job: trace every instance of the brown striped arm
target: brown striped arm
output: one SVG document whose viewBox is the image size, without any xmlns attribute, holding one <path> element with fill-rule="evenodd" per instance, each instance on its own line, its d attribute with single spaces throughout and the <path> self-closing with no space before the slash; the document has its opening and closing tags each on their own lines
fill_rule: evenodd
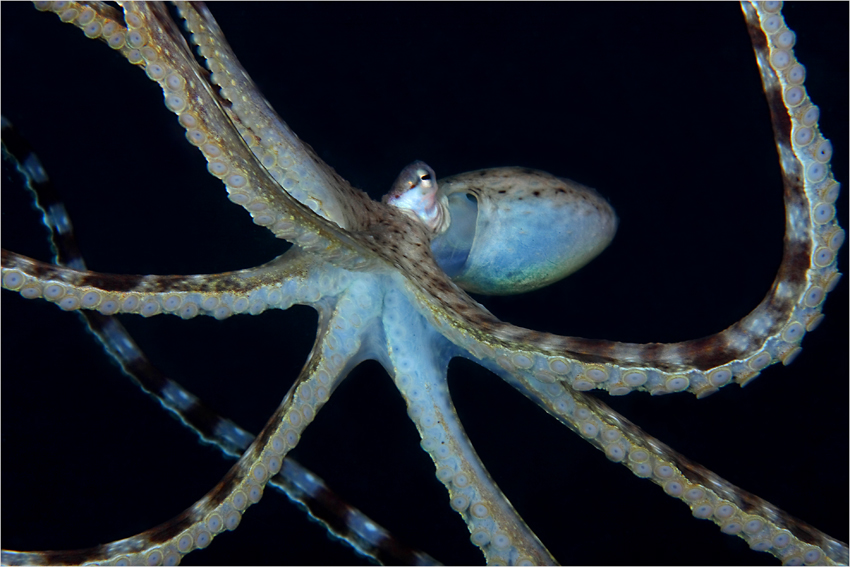
<svg viewBox="0 0 850 567">
<path fill-rule="evenodd" d="M 188 319 L 201 314 L 223 319 L 239 313 L 258 314 L 270 308 L 286 309 L 294 303 L 314 305 L 327 294 L 336 292 L 343 282 L 338 279 L 333 282 L 337 287 L 321 287 L 318 282 L 322 264 L 311 255 L 304 255 L 294 248 L 283 255 L 260 267 L 211 275 L 169 276 L 144 276 L 105 274 L 62 267 L 31 259 L 6 250 L 2 251 L 3 288 L 18 292 L 27 299 L 42 298 L 55 303 L 64 310 L 93 309 L 105 315 L 132 313 L 147 317 L 164 313 L 172 314 Z"/>
</svg>

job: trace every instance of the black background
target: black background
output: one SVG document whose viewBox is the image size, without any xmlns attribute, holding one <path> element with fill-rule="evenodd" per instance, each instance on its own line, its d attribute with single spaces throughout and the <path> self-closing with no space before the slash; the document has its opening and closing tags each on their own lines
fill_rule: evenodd
<svg viewBox="0 0 850 567">
<path fill-rule="evenodd" d="M 212 9 L 242 63 L 286 122 L 343 176 L 378 199 L 406 163 L 422 158 L 442 176 L 485 167 L 522 164 L 589 184 L 611 200 L 622 222 L 611 248 L 583 270 L 558 284 L 525 296 L 482 300 L 498 317 L 520 326 L 562 334 L 635 342 L 679 341 L 724 329 L 753 308 L 767 291 L 780 260 L 783 222 L 780 176 L 764 97 L 740 9 L 734 4 L 341 4 L 212 5 Z M 248 267 L 272 258 L 284 248 L 232 204 L 164 107 L 160 88 L 104 45 L 26 4 L 2 3 L 2 111 L 33 144 L 65 199 L 90 269 L 118 273 L 205 273 Z M 126 381 L 83 329 L 77 315 L 2 292 L 2 547 L 16 549 L 79 548 L 126 537 L 173 517 L 211 489 L 230 466 Z M 476 448 L 501 487 L 557 559 L 568 564 L 732 564 L 774 561 L 690 514 L 688 508 L 605 458 L 494 377 L 467 362 L 453 361 L 449 374 L 453 397 Z M 619 411 L 682 453 L 840 540 L 848 540 L 848 312 L 846 277 L 825 303 L 826 318 L 792 367 L 773 366 L 744 389 L 734 385 L 700 402 L 687 394 L 655 398 L 642 394 L 608 400 Z M 351 502 L 402 539 L 448 564 L 479 563 L 482 559 L 435 477 L 399 395 L 376 363 L 355 369 L 307 431 L 293 454 Z M 308 308 L 215 320 L 121 317 L 154 362 L 223 413 L 258 432 L 293 381 L 313 342 L 315 317 Z M 236 530 L 186 558 L 186 563 L 257 564 L 349 563 L 361 561 L 280 496 L 269 491 Z M 848 181 L 847 3 L 787 5 L 785 18 L 798 37 L 797 57 L 808 69 L 807 90 L 821 109 L 821 130 L 833 142 L 835 179 Z M 25 194 L 3 178 L 2 246 L 46 261 L 50 256 L 39 221 Z M 846 193 L 837 204 L 841 225 L 847 227 Z M 847 272 L 846 246 L 839 255 L 839 270 Z"/>
</svg>

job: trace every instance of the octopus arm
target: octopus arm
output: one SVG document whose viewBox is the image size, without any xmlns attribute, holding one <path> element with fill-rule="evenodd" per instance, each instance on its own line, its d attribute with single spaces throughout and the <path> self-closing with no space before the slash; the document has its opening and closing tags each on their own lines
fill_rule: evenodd
<svg viewBox="0 0 850 567">
<path fill-rule="evenodd" d="M 352 187 L 318 156 L 312 147 L 300 140 L 278 115 L 260 92 L 233 52 L 219 26 L 206 6 L 186 3 L 177 7 L 191 34 L 191 40 L 212 73 L 210 81 L 221 88 L 220 95 L 229 103 L 223 107 L 261 163 L 289 194 L 316 213 L 344 228 L 355 226 L 356 205 L 369 201 L 368 195 Z"/>
<path fill-rule="evenodd" d="M 70 2 L 63 5 L 37 4 L 38 9 L 55 11 L 62 21 L 79 27 L 88 37 L 102 40 L 133 64 L 142 67 L 150 79 L 158 83 L 163 90 L 165 107 L 176 114 L 189 142 L 200 150 L 207 162 L 208 171 L 224 183 L 230 200 L 246 209 L 256 224 L 266 227 L 278 237 L 297 243 L 305 248 L 346 257 L 355 264 L 362 263 L 363 246 L 342 231 L 337 224 L 319 216 L 292 196 L 261 163 L 261 146 L 250 146 L 258 139 L 232 120 L 231 103 L 217 93 L 208 73 L 197 64 L 181 33 L 163 5 L 125 4 L 123 19 L 118 11 L 104 6 Z M 296 182 L 305 169 L 292 161 L 283 169 Z"/>
<path fill-rule="evenodd" d="M 17 291 L 27 299 L 43 298 L 55 303 L 64 310 L 90 309 L 108 315 L 119 313 L 136 313 L 146 317 L 166 313 L 189 319 L 201 314 L 223 319 L 238 313 L 258 314 L 268 309 L 286 309 L 294 304 L 315 305 L 325 296 L 336 293 L 347 282 L 347 273 L 337 270 L 328 278 L 320 260 L 294 247 L 269 263 L 254 268 L 218 274 L 177 276 L 133 275 L 119 275 L 77 270 L 32 259 L 4 249 L 2 253 L 2 284 L 4 288 Z"/>
<path fill-rule="evenodd" d="M 635 476 L 649 480 L 663 489 L 666 494 L 683 502 L 695 518 L 713 521 L 724 533 L 741 537 L 753 549 L 771 553 L 780 559 L 797 556 L 816 562 L 830 561 L 840 564 L 848 563 L 848 546 L 787 513 L 761 498 L 736 486 L 704 467 L 690 460 L 650 435 L 592 395 L 567 388 L 556 382 L 546 383 L 528 379 L 521 373 L 507 371 L 497 365 L 485 365 L 552 416 L 605 454 L 609 460 L 627 467 Z"/>
<path fill-rule="evenodd" d="M 374 352 L 394 381 L 405 401 L 409 415 L 422 438 L 421 445 L 435 464 L 437 478 L 447 489 L 451 506 L 464 520 L 470 533 L 470 539 L 485 555 L 488 564 L 556 564 L 555 559 L 526 524 L 493 480 L 478 456 L 460 421 L 449 394 L 446 371 L 449 359 L 455 350 L 443 337 L 431 330 L 428 323 L 400 291 L 388 289 L 384 296 L 383 327 L 386 339 L 385 350 L 376 348 Z"/>
</svg>

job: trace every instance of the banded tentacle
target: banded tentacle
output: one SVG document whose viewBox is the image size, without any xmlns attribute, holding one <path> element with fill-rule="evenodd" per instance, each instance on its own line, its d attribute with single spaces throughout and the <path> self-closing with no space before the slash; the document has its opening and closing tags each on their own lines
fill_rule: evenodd
<svg viewBox="0 0 850 567">
<path fill-rule="evenodd" d="M 200 440 L 215 445 L 226 455 L 237 458 L 247 450 L 255 436 L 229 419 L 223 417 L 178 383 L 162 374 L 148 359 L 117 319 L 83 311 L 88 326 L 122 368 L 124 372 L 162 404 L 165 409 L 175 414 L 181 422 L 197 434 Z M 269 480 L 269 485 L 279 490 L 325 528 L 330 535 L 348 544 L 358 553 L 385 564 L 439 564 L 424 552 L 409 547 L 394 537 L 392 533 L 343 499 L 318 476 L 289 456 L 285 456 L 280 471 Z"/>
<path fill-rule="evenodd" d="M 605 454 L 607 460 L 624 465 L 638 478 L 648 479 L 663 489 L 666 494 L 680 500 L 688 506 L 694 518 L 714 521 L 723 533 L 740 537 L 754 550 L 771 553 L 785 564 L 846 564 L 850 558 L 847 545 L 787 513 L 761 498 L 734 485 L 701 465 L 690 460 L 650 435 L 601 401 L 587 393 L 573 390 L 556 382 L 542 383 L 521 373 L 511 372 L 497 365 L 489 364 L 489 368 L 566 426 Z"/>
<path fill-rule="evenodd" d="M 388 308 L 383 318 L 389 354 L 385 366 L 405 400 L 408 413 L 422 438 L 421 445 L 434 463 L 438 480 L 447 488 L 452 509 L 461 515 L 469 529 L 471 542 L 482 550 L 488 564 L 523 565 L 556 564 L 555 559 L 525 523 L 493 480 L 478 456 L 462 426 L 448 392 L 446 369 L 454 350 L 453 346 L 431 330 L 426 320 L 417 313 L 403 293 L 392 291 L 385 294 L 384 303 Z"/>
<path fill-rule="evenodd" d="M 228 456 L 239 459 L 256 437 L 229 419 L 223 417 L 176 381 L 169 378 L 153 365 L 122 324 L 116 318 L 81 309 L 80 314 L 90 330 L 131 380 L 161 404 L 164 409 L 172 413 L 204 442 L 214 445 Z M 330 534 L 349 545 L 359 553 L 383 563 L 408 564 L 436 564 L 435 560 L 423 552 L 410 548 L 358 509 L 345 502 L 320 477 L 287 455 L 283 460 L 280 472 L 269 480 L 269 485 L 279 490 L 321 524 Z M 35 207 L 42 213 L 42 221 L 49 232 L 56 263 L 85 271 L 86 265 L 76 241 L 71 220 L 41 161 L 26 141 L 15 132 L 10 122 L 2 117 L 3 159 L 14 163 L 22 178 L 22 184 L 30 190 Z"/>
<path fill-rule="evenodd" d="M 261 499 L 265 485 L 279 472 L 286 454 L 299 443 L 301 434 L 314 418 L 347 373 L 342 371 L 356 364 L 360 352 L 363 329 L 378 315 L 380 303 L 372 300 L 374 293 L 365 282 L 356 282 L 334 304 L 326 303 L 320 308 L 320 330 L 313 353 L 279 407 L 262 431 L 239 460 L 215 488 L 181 514 L 169 521 L 135 536 L 88 549 L 71 551 L 24 552 L 2 551 L 2 563 L 13 565 L 36 564 L 76 564 L 93 561 L 125 562 L 129 564 L 176 564 L 182 556 L 196 549 L 204 549 L 220 532 L 236 530 L 246 509 Z"/>
<path fill-rule="evenodd" d="M 26 299 L 43 298 L 58 305 L 62 310 L 93 309 L 105 315 L 133 313 L 148 317 L 165 313 L 189 319 L 201 314 L 223 319 L 235 314 L 246 313 L 256 315 L 270 308 L 287 309 L 294 304 L 315 305 L 326 296 L 337 294 L 350 280 L 345 270 L 324 269 L 324 264 L 314 256 L 302 253 L 298 248 L 293 248 L 285 254 L 260 267 L 212 275 L 166 276 L 137 276 L 105 274 L 62 267 L 31 259 L 6 250 L 2 251 L 2 288 L 18 292 Z"/>
</svg>

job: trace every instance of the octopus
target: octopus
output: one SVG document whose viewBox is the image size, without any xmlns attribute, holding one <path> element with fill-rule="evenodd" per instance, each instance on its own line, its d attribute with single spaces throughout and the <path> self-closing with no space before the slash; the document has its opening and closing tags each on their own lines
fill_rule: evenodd
<svg viewBox="0 0 850 567">
<path fill-rule="evenodd" d="M 243 65 L 289 126 L 344 178 L 377 200 L 386 193 L 404 165 L 421 158 L 440 176 L 514 164 L 573 178 L 605 195 L 621 218 L 617 236 L 602 254 L 580 271 L 543 289 L 516 296 L 474 297 L 501 320 L 535 331 L 636 343 L 683 341 L 716 333 L 746 315 L 766 294 L 781 260 L 784 225 L 781 179 L 767 106 L 740 9 L 732 5 L 348 6 L 302 5 L 247 7 L 217 4 L 211 9 Z M 4 113 L 32 143 L 65 201 L 87 264 L 97 272 L 129 274 L 215 273 L 263 264 L 287 248 L 231 203 L 162 101 L 160 89 L 110 49 L 32 7 L 3 3 Z M 128 537 L 174 518 L 215 486 L 232 465 L 126 380 L 72 313 L 3 292 L 3 549 L 78 549 Z M 773 560 L 693 516 L 688 507 L 600 453 L 482 366 L 455 358 L 448 371 L 451 396 L 473 445 L 500 488 L 555 558 L 572 563 L 751 563 Z M 824 322 L 803 340 L 803 351 L 790 366 L 772 365 L 742 389 L 732 384 L 701 400 L 685 392 L 663 396 L 594 394 L 651 435 L 731 482 L 838 539 L 847 541 L 847 282 L 843 279 L 826 299 Z M 439 480 L 399 393 L 382 367 L 372 360 L 353 368 L 290 454 L 399 540 L 451 565 L 481 562 L 481 554 Z M 255 433 L 277 409 L 311 351 L 317 319 L 314 310 L 299 306 L 224 319 L 118 316 L 151 361 L 221 413 Z M 207 564 L 349 563 L 363 560 L 276 492 L 267 489 L 260 503 L 247 510 L 239 526 L 182 560 Z M 804 5 L 783 8 L 788 26 L 797 33 L 796 57 L 807 67 L 806 90 L 821 110 L 820 131 L 834 144 L 833 177 L 847 180 L 847 4 Z M 39 216 L 4 171 L 2 247 L 40 260 L 51 258 Z M 845 194 L 836 203 L 838 223 L 847 227 Z M 846 249 L 838 253 L 838 271 L 846 271 Z"/>
</svg>

